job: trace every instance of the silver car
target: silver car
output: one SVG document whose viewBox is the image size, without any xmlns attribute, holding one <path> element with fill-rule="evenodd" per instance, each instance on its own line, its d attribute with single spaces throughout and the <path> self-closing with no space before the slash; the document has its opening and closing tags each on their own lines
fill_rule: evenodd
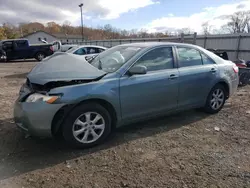
<svg viewBox="0 0 250 188">
<path fill-rule="evenodd" d="M 55 54 L 36 65 L 27 77 L 27 81 L 22 87 L 14 108 L 14 118 L 17 126 L 29 134 L 36 136 L 49 136 L 62 134 L 65 140 L 73 146 L 82 148 L 89 147 L 102 143 L 115 128 L 134 122 L 165 115 L 171 113 L 193 108 L 203 108 L 205 112 L 213 114 L 218 112 L 222 109 L 225 102 L 237 89 L 238 83 L 238 68 L 234 63 L 222 59 L 211 52 L 194 45 L 174 43 L 134 43 L 113 47 L 101 53 L 89 63 L 74 55 L 68 53 L 60 54 Z"/>
</svg>

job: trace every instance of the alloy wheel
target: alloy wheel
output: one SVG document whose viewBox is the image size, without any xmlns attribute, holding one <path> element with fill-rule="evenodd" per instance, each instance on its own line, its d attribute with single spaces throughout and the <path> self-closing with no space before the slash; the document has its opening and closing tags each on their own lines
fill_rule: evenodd
<svg viewBox="0 0 250 188">
<path fill-rule="evenodd" d="M 218 110 L 223 105 L 225 96 L 223 90 L 218 88 L 219 89 L 214 90 L 214 93 L 213 91 L 212 96 L 210 102 L 211 108 L 214 110 Z"/>
<path fill-rule="evenodd" d="M 44 59 L 44 55 L 43 54 L 39 54 L 38 57 L 38 58 L 40 61 Z"/>
<path fill-rule="evenodd" d="M 87 144 L 92 143 L 96 141 L 101 137 L 104 132 L 105 128 L 105 121 L 103 117 L 103 116 L 96 112 L 86 112 L 78 117 L 75 121 L 72 128 L 73 135 L 76 140 L 82 143 Z"/>
</svg>

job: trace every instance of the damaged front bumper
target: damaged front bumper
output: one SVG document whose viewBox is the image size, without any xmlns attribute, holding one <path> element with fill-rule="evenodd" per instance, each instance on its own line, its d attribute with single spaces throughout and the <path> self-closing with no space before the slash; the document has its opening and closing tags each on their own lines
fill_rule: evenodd
<svg viewBox="0 0 250 188">
<path fill-rule="evenodd" d="M 14 108 L 14 120 L 17 126 L 26 133 L 33 136 L 44 137 L 50 137 L 52 136 L 51 127 L 53 119 L 57 111 L 65 105 L 63 104 L 49 104 L 45 102 L 36 102 L 32 103 L 22 102 L 16 101 Z"/>
</svg>

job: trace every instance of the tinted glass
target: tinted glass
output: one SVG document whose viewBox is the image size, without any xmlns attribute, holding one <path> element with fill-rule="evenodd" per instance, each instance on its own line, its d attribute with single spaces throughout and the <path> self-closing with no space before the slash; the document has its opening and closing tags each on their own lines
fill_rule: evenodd
<svg viewBox="0 0 250 188">
<path fill-rule="evenodd" d="M 26 47 L 27 45 L 26 46 L 26 41 L 16 41 L 16 43 L 17 47 L 22 48 L 22 47 Z"/>
<path fill-rule="evenodd" d="M 210 64 L 214 64 L 214 61 L 212 60 L 208 57 L 202 53 L 201 54 L 204 66 L 205 65 Z"/>
<path fill-rule="evenodd" d="M 87 54 L 85 48 L 82 48 L 78 49 L 78 50 L 74 52 L 74 54 L 81 55 L 86 55 Z"/>
<path fill-rule="evenodd" d="M 148 71 L 154 71 L 168 69 L 172 69 L 174 64 L 172 49 L 171 47 L 160 47 L 162 48 L 157 48 L 147 53 L 141 58 L 137 61 L 136 65 L 141 65 L 146 66 Z"/>
<path fill-rule="evenodd" d="M 191 48 L 181 47 L 177 47 L 178 55 L 179 65 L 180 67 L 184 67 L 193 66 L 202 65 L 202 61 L 201 57 L 200 52 L 196 50 Z"/>
<path fill-rule="evenodd" d="M 98 53 L 100 53 L 106 50 L 101 48 L 100 48 L 96 49 L 98 50 Z"/>
<path fill-rule="evenodd" d="M 13 42 L 11 41 L 6 41 L 8 42 L 4 42 L 3 47 L 5 49 L 12 49 L 13 47 Z"/>
<path fill-rule="evenodd" d="M 99 52 L 98 48 L 90 47 L 88 47 L 87 50 L 87 54 L 92 54 L 99 53 Z"/>
</svg>

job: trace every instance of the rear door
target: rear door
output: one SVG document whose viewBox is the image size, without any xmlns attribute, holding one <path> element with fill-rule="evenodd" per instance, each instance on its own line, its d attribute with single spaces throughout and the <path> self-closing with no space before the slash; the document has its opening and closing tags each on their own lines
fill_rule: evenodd
<svg viewBox="0 0 250 188">
<path fill-rule="evenodd" d="M 199 106 L 203 105 L 205 101 L 212 84 L 217 76 L 217 67 L 215 63 L 204 54 L 200 52 L 200 51 L 196 49 L 191 47 L 178 46 L 176 47 L 179 70 L 179 99 L 178 103 L 179 108 L 186 108 Z"/>
<path fill-rule="evenodd" d="M 31 56 L 32 50 L 31 52 L 28 46 L 28 41 L 26 40 L 19 40 L 14 42 L 16 43 L 14 50 L 17 56 L 17 58 L 22 59 L 29 58 L 27 57 Z"/>
<path fill-rule="evenodd" d="M 178 90 L 178 70 L 176 66 L 175 68 L 172 47 L 158 47 L 148 52 L 137 61 L 133 66 L 140 65 L 146 66 L 148 72 L 144 75 L 124 75 L 120 80 L 120 93 L 121 107 L 123 119 L 127 120 L 127 121 L 139 118 L 142 118 L 159 114 L 176 109 L 177 108 Z"/>
</svg>

